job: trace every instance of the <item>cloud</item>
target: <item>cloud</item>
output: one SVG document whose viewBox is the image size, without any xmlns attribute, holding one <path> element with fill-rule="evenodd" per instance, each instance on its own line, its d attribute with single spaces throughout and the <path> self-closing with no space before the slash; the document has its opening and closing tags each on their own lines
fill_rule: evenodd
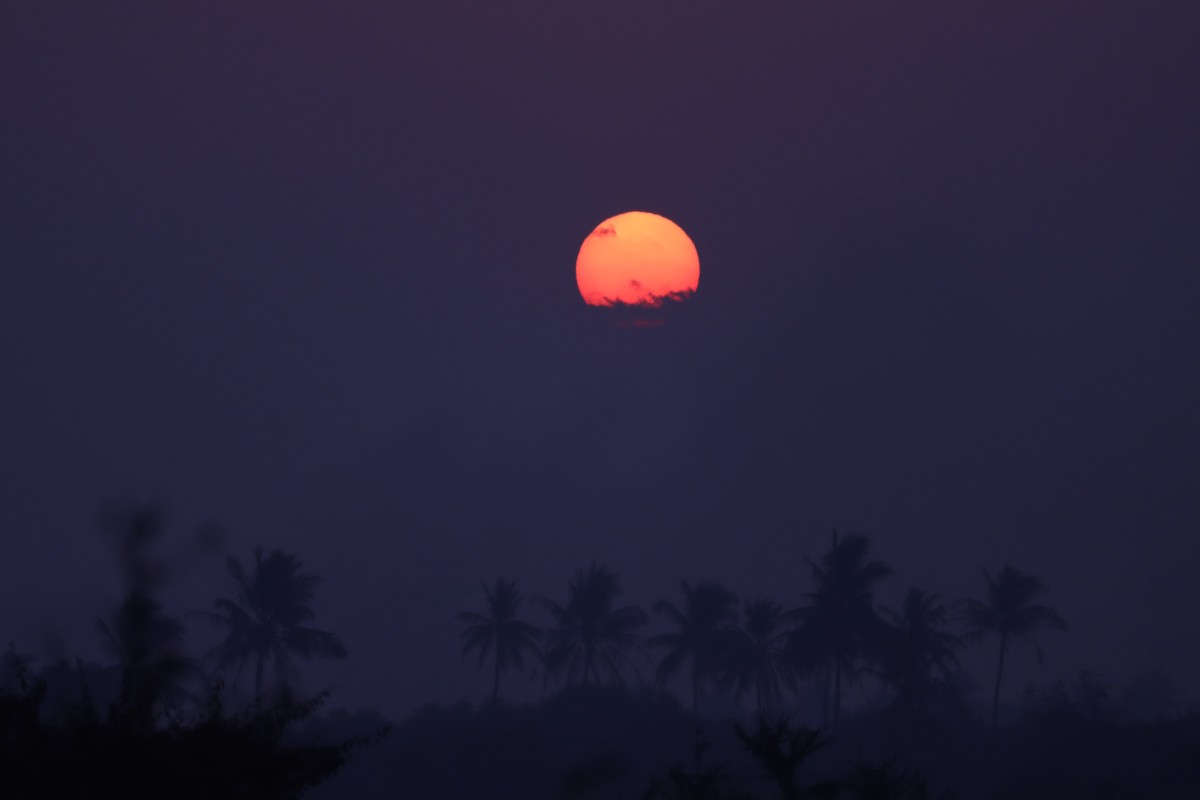
<svg viewBox="0 0 1200 800">
<path fill-rule="evenodd" d="M 682 302 L 695 294 L 695 290 L 682 290 L 663 294 L 648 294 L 637 302 L 631 303 L 613 297 L 603 297 L 597 302 L 589 302 L 589 305 L 614 308 L 661 308 L 667 302 Z M 629 282 L 632 288 L 639 289 L 643 287 L 636 279 Z"/>
</svg>

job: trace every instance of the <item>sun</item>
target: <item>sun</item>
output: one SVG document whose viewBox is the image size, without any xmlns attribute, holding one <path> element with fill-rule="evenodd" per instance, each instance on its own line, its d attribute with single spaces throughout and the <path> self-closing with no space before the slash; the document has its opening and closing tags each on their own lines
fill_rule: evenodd
<svg viewBox="0 0 1200 800">
<path fill-rule="evenodd" d="M 594 306 L 610 306 L 619 305 L 659 307 L 666 300 L 684 300 L 697 290 L 699 278 L 699 257 L 692 240 L 677 224 L 662 216 L 650 212 L 630 211 L 604 220 L 585 239 L 577 256 L 576 275 L 579 291 L 586 304 Z"/>
</svg>

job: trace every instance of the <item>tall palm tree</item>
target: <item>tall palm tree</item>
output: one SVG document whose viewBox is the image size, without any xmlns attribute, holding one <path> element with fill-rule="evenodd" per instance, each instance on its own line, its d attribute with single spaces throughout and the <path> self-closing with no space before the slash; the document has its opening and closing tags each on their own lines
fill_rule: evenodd
<svg viewBox="0 0 1200 800">
<path fill-rule="evenodd" d="M 315 657 L 344 658 L 347 652 L 340 638 L 334 634 L 307 626 L 316 617 L 311 605 L 321 580 L 319 576 L 301 572 L 302 563 L 295 555 L 276 549 L 264 558 L 262 547 L 257 547 L 254 553 L 255 559 L 251 573 L 234 557 L 228 558 L 227 567 L 235 587 L 233 598 L 222 598 L 215 601 L 216 612 L 201 612 L 217 626 L 227 631 L 224 639 L 205 656 L 215 658 L 217 670 L 236 667 L 235 682 L 248 662 L 253 661 L 255 670 L 255 706 L 261 709 L 264 669 L 273 664 L 278 686 L 285 686 L 295 675 L 294 656 L 309 660 Z"/>
<path fill-rule="evenodd" d="M 527 652 L 536 656 L 539 652 L 536 640 L 540 635 L 539 629 L 517 618 L 517 614 L 525 596 L 517 590 L 516 582 L 499 577 L 492 588 L 483 582 L 487 613 L 461 612 L 455 618 L 467 625 L 461 635 L 466 639 L 463 649 L 464 656 L 472 650 L 479 649 L 479 666 L 494 648 L 494 667 L 492 701 L 497 702 L 501 674 L 510 666 L 520 669 L 524 666 L 523 654 Z"/>
<path fill-rule="evenodd" d="M 677 629 L 673 632 L 654 636 L 647 641 L 650 645 L 667 649 L 657 668 L 656 678 L 660 686 L 664 685 L 686 660 L 690 660 L 693 713 L 698 712 L 698 702 L 702 684 L 706 680 L 716 678 L 732 644 L 733 627 L 736 622 L 737 598 L 732 592 L 717 583 L 703 582 L 692 587 L 685 581 L 681 581 L 684 601 L 682 610 L 666 600 L 660 600 L 654 607 L 655 612 L 667 615 Z"/>
<path fill-rule="evenodd" d="M 887 642 L 881 664 L 881 676 L 896 692 L 894 708 L 904 714 L 925 709 L 939 693 L 943 694 L 951 685 L 951 676 L 958 663 L 956 651 L 963 643 L 962 638 L 944 630 L 949 618 L 940 594 L 925 592 L 913 587 L 905 595 L 899 612 L 888 611 Z"/>
<path fill-rule="evenodd" d="M 723 680 L 734 688 L 738 697 L 753 685 L 757 712 L 761 719 L 765 710 L 782 698 L 782 688 L 796 689 L 795 673 L 785 647 L 790 631 L 787 626 L 788 616 L 780 603 L 768 598 L 758 598 L 744 604 L 742 621 L 735 633 L 729 661 Z"/>
<path fill-rule="evenodd" d="M 992 633 L 998 635 L 1000 641 L 997 672 L 993 691 L 992 726 L 996 727 L 1000 690 L 1008 646 L 1011 639 L 1023 639 L 1033 645 L 1040 664 L 1043 652 L 1032 635 L 1045 627 L 1064 631 L 1068 630 L 1067 624 L 1053 608 L 1033 602 L 1046 588 L 1038 578 L 1005 564 L 995 577 L 983 569 L 987 595 L 985 600 L 967 599 L 963 601 L 961 614 L 965 625 L 967 638 L 977 641 Z"/>
<path fill-rule="evenodd" d="M 112 617 L 111 624 L 98 617 L 95 621 L 105 650 L 120 661 L 122 669 L 121 708 L 129 721 L 148 724 L 155 706 L 160 703 L 172 704 L 192 697 L 181 682 L 193 671 L 194 663 L 183 654 L 184 627 L 178 619 L 164 614 L 158 601 L 144 591 L 134 591 L 129 593 Z"/>
<path fill-rule="evenodd" d="M 564 675 L 568 683 L 577 679 L 590 684 L 601 671 L 620 681 L 620 660 L 639 644 L 638 630 L 646 621 L 645 612 L 635 606 L 613 607 L 620 594 L 616 573 L 593 562 L 587 570 L 579 569 L 569 583 L 567 602 L 562 605 L 543 597 L 535 598 L 535 602 L 547 608 L 554 620 L 554 627 L 549 629 L 544 655 L 547 677 Z"/>
<path fill-rule="evenodd" d="M 885 562 L 868 560 L 870 540 L 864 535 L 849 535 L 840 540 L 835 530 L 831 549 L 821 559 L 819 564 L 807 559 L 816 585 L 815 591 L 805 594 L 807 603 L 790 614 L 801 623 L 789 640 L 789 649 L 795 656 L 800 668 L 818 676 L 824 684 L 823 716 L 828 724 L 830 697 L 832 693 L 833 719 L 835 727 L 840 717 L 842 683 L 857 680 L 859 662 L 875 652 L 884 625 L 874 605 L 874 588 L 878 582 L 892 574 L 892 569 Z"/>
</svg>

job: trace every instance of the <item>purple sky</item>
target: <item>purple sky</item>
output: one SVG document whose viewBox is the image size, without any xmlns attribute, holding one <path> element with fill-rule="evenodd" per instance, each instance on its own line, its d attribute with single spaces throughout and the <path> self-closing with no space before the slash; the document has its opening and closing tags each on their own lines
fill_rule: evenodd
<svg viewBox="0 0 1200 800">
<path fill-rule="evenodd" d="M 594 557 L 618 570 L 631 603 L 676 596 L 679 579 L 720 578 L 741 594 L 770 593 L 792 606 L 809 587 L 804 557 L 822 553 L 832 527 L 868 533 L 897 572 L 880 597 L 889 604 L 911 583 L 955 597 L 979 590 L 979 569 L 1009 562 L 1043 577 L 1073 633 L 1046 636 L 1046 665 L 1020 654 L 1014 684 L 1089 666 L 1116 682 L 1155 666 L 1184 679 L 1200 672 L 1200 644 L 1188 619 L 1200 599 L 1200 11 L 1194 2 L 924 6 L 797 3 L 439 3 L 288 3 L 252 13 L 241 3 L 157 4 L 135 15 L 91 5 L 6 4 L 0 18 L 0 640 L 34 652 L 56 636 L 68 653 L 98 654 L 91 618 L 117 603 L 116 564 L 94 521 L 101 500 L 130 495 L 168 503 L 179 570 L 167 598 L 173 612 L 204 606 L 229 589 L 220 558 L 184 557 L 189 531 L 210 518 L 226 528 L 228 552 L 246 559 L 257 542 L 294 551 L 324 578 L 318 622 L 345 635 L 352 659 L 308 672 L 311 683 L 336 682 L 342 702 L 401 712 L 428 700 L 478 696 L 488 681 L 459 659 L 454 612 L 480 604 L 479 579 L 513 575 L 529 593 L 562 597 L 570 573 Z M 573 280 L 576 250 L 598 221 L 633 208 L 668 215 L 693 237 L 701 258 L 700 292 L 658 329 L 629 330 L 581 302 Z M 967 661 L 985 671 L 993 652 L 986 646 Z"/>
</svg>

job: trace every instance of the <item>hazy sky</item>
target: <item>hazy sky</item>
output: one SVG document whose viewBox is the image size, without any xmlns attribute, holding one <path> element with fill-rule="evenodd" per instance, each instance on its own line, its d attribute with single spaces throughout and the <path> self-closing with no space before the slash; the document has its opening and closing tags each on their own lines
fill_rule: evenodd
<svg viewBox="0 0 1200 800">
<path fill-rule="evenodd" d="M 125 12 L 92 4 L 7 3 L 0 15 L 0 639 L 34 652 L 56 637 L 67 653 L 98 654 L 92 618 L 118 602 L 114 560 L 94 521 L 101 500 L 133 496 L 166 502 L 173 518 L 169 548 L 181 565 L 167 597 L 172 612 L 201 607 L 229 589 L 221 558 L 188 555 L 189 533 L 207 519 L 225 527 L 227 552 L 247 560 L 256 542 L 293 551 L 324 578 L 317 622 L 345 635 L 351 660 L 309 672 L 310 684 L 337 683 L 340 701 L 401 712 L 428 700 L 480 695 L 488 681 L 460 658 L 454 612 L 480 604 L 479 580 L 506 573 L 530 593 L 562 597 L 571 572 L 594 558 L 619 570 L 630 603 L 677 595 L 679 579 L 719 578 L 742 594 L 770 593 L 792 606 L 809 587 L 805 557 L 822 553 L 832 528 L 866 532 L 897 572 L 880 595 L 889 604 L 911 583 L 955 597 L 979 590 L 981 569 L 1008 562 L 1041 576 L 1073 632 L 1046 636 L 1046 665 L 1019 654 L 1015 680 L 1045 680 L 1087 664 L 1115 682 L 1157 665 L 1183 680 L 1200 672 L 1200 645 L 1190 618 L 1200 599 L 1200 6 L 1193 2 L 858 4 L 354 2 L 318 4 L 168 3 Z M 578 298 L 573 263 L 582 239 L 604 218 L 633 208 L 667 215 L 691 234 L 701 257 L 700 291 L 657 329 L 625 329 Z M 994 653 L 984 648 L 969 663 L 985 670 Z"/>
</svg>

